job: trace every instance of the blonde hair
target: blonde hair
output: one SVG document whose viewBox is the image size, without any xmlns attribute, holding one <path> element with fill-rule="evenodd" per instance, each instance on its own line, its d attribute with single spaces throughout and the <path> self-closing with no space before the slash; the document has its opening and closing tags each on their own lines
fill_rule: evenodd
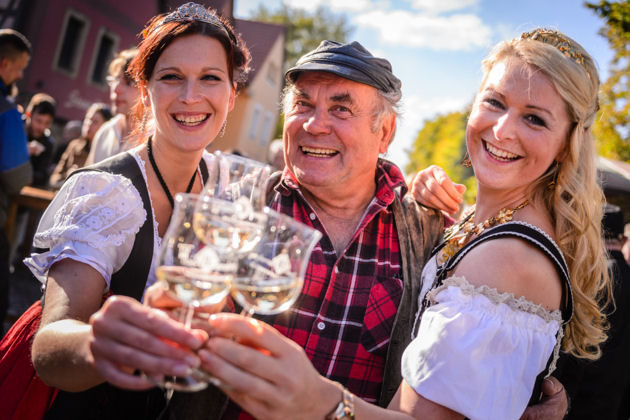
<svg viewBox="0 0 630 420">
<path fill-rule="evenodd" d="M 564 329 L 563 349 L 577 357 L 596 359 L 601 355 L 599 345 L 606 340 L 607 321 L 601 306 L 610 299 L 611 285 L 607 271 L 605 250 L 601 229 L 602 212 L 604 200 L 603 192 L 597 182 L 594 144 L 592 127 L 598 107 L 599 76 L 594 61 L 581 45 L 560 32 L 541 30 L 552 34 L 552 38 L 570 46 L 569 52 L 564 51 L 552 42 L 531 39 L 527 35 L 497 44 L 482 64 L 486 78 L 494 65 L 510 57 L 515 57 L 543 72 L 550 80 L 566 104 L 571 124 L 564 153 L 536 182 L 531 188 L 531 199 L 544 203 L 554 223 L 556 240 L 567 262 L 573 291 L 574 313 L 571 321 Z"/>
</svg>

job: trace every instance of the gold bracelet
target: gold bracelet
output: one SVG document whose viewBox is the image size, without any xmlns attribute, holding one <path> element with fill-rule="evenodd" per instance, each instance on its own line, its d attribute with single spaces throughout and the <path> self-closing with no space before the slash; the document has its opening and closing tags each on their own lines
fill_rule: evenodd
<svg viewBox="0 0 630 420">
<path fill-rule="evenodd" d="M 342 392 L 342 398 L 336 408 L 326 416 L 325 420 L 355 420 L 354 409 L 354 398 L 353 394 L 349 392 L 346 388 L 339 384 L 341 388 Z"/>
</svg>

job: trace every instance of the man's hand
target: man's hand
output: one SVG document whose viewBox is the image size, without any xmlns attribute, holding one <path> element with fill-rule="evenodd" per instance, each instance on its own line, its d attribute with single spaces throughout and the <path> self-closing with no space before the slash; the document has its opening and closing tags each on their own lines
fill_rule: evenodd
<svg viewBox="0 0 630 420">
<path fill-rule="evenodd" d="M 336 406 L 341 396 L 340 388 L 333 382 L 321 377 L 312 365 L 302 348 L 267 324 L 257 320 L 233 314 L 222 313 L 210 317 L 209 322 L 215 335 L 210 338 L 203 349 L 198 352 L 203 368 L 219 380 L 222 388 L 227 395 L 244 409 L 259 419 L 301 419 L 322 418 Z"/>
<path fill-rule="evenodd" d="M 444 211 L 450 215 L 454 215 L 459 211 L 460 205 L 463 201 L 463 194 L 467 188 L 463 185 L 454 183 L 447 175 L 442 168 L 433 165 L 417 173 L 410 185 L 410 190 L 415 200 L 427 207 Z"/>
<path fill-rule="evenodd" d="M 559 420 L 563 419 L 567 412 L 568 408 L 568 399 L 563 386 L 556 378 L 551 376 L 543 381 L 542 387 L 543 397 L 541 402 L 527 408 L 521 417 L 521 420 Z"/>
</svg>

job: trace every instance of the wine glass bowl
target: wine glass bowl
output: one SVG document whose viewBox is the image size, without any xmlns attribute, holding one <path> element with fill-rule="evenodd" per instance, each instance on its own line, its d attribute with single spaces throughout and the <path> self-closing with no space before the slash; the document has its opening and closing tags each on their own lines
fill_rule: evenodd
<svg viewBox="0 0 630 420">
<path fill-rule="evenodd" d="M 232 202 L 205 195 L 198 200 L 193 219 L 193 228 L 198 238 L 203 242 L 209 245 L 218 252 L 227 253 L 243 253 L 253 249 L 259 239 L 266 217 L 265 213 L 254 212 L 247 198 L 242 197 Z"/>
<path fill-rule="evenodd" d="M 239 259 L 238 270 L 232 282 L 231 295 L 247 314 L 257 313 L 265 315 L 277 314 L 288 309 L 295 301 L 301 292 L 304 276 L 312 250 L 322 236 L 320 232 L 285 215 L 266 208 L 262 212 L 266 217 L 266 223 L 261 235 L 254 248 Z"/>
<path fill-rule="evenodd" d="M 214 159 L 208 170 L 209 176 L 202 194 L 228 201 L 235 202 L 242 198 L 249 203 L 254 211 L 261 211 L 265 204 L 266 184 L 271 173 L 271 167 L 267 164 L 237 155 L 223 153 L 218 151 L 214 153 Z"/>
</svg>

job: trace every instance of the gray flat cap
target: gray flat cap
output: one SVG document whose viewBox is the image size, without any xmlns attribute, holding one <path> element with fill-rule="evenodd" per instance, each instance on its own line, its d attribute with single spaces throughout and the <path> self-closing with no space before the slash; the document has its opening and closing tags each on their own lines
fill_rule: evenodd
<svg viewBox="0 0 630 420">
<path fill-rule="evenodd" d="M 374 56 L 357 41 L 345 44 L 333 41 L 323 40 L 317 48 L 301 57 L 295 65 L 286 72 L 285 77 L 292 82 L 296 81 L 300 71 L 320 71 L 329 72 L 356 82 L 366 84 L 386 93 L 394 93 L 401 96 L 401 82 L 392 72 L 392 66 L 388 60 Z"/>
</svg>

